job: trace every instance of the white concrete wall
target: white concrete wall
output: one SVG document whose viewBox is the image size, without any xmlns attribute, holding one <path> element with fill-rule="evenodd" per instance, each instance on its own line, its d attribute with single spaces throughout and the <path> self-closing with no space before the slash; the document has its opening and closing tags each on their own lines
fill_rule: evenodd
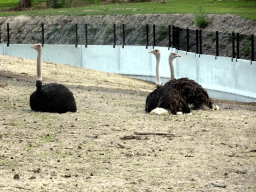
<svg viewBox="0 0 256 192">
<path fill-rule="evenodd" d="M 187 77 L 196 81 L 208 90 L 209 96 L 213 98 L 249 102 L 256 102 L 256 62 L 251 63 L 250 61 L 244 60 L 232 61 L 231 58 L 225 57 L 218 57 L 206 55 L 198 55 L 194 53 L 187 53 L 183 51 L 177 51 L 182 56 L 174 61 L 175 71 L 176 78 Z M 44 47 L 42 60 L 46 61 L 73 65 L 71 66 L 83 67 L 112 73 L 128 75 L 138 78 L 155 80 L 156 61 L 154 56 L 148 52 L 154 48 L 150 47 L 147 49 L 143 46 L 125 46 L 123 49 L 120 45 L 115 48 L 111 45 L 89 45 L 86 49 L 84 45 L 78 45 L 77 49 L 74 45 L 46 45 Z M 37 53 L 30 47 L 33 45 L 23 44 L 11 44 L 8 48 L 6 44 L 0 44 L 0 54 L 26 58 L 36 59 Z M 173 49 L 168 50 L 166 47 L 154 47 L 160 49 L 161 53 L 160 74 L 162 78 L 162 83 L 165 83 L 170 78 L 170 72 L 168 58 L 170 51 L 176 51 Z"/>
</svg>

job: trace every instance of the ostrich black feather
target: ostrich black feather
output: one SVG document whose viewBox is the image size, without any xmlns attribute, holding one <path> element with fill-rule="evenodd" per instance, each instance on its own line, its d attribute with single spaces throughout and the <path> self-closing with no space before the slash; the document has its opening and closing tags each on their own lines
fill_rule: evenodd
<svg viewBox="0 0 256 192">
<path fill-rule="evenodd" d="M 170 113 L 174 114 L 175 115 L 178 113 L 176 112 L 190 113 L 190 108 L 189 108 L 187 103 L 186 102 L 176 89 L 173 88 L 168 86 L 160 86 L 148 95 L 146 101 L 145 111 L 149 113 L 157 107 L 166 109 Z"/>
<path fill-rule="evenodd" d="M 184 99 L 188 104 L 193 104 L 193 109 L 197 110 L 201 108 L 204 104 L 205 105 L 212 109 L 213 108 L 213 104 L 206 90 L 202 88 L 202 86 L 196 82 L 187 78 L 179 78 L 181 79 L 176 79 L 170 80 L 163 86 L 166 87 L 171 87 L 179 91 L 179 92 Z"/>
<path fill-rule="evenodd" d="M 50 84 L 42 85 L 42 81 L 37 80 L 36 84 L 37 90 L 31 94 L 30 99 L 30 106 L 32 110 L 36 111 L 47 112 L 51 112 L 64 113 L 69 111 L 72 112 L 76 112 L 77 108 L 76 107 L 76 103 L 73 95 L 71 91 L 63 85 L 59 84 L 52 83 Z"/>
</svg>

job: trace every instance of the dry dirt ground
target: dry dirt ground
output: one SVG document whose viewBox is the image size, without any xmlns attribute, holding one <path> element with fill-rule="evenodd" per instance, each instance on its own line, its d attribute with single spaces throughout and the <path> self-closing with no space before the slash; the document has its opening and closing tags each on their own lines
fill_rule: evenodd
<svg viewBox="0 0 256 192">
<path fill-rule="evenodd" d="M 151 115 L 144 112 L 145 100 L 148 93 L 154 89 L 154 85 L 122 76 L 69 66 L 43 62 L 42 70 L 44 83 L 55 82 L 64 84 L 73 92 L 77 103 L 78 112 L 61 114 L 34 112 L 29 107 L 29 96 L 35 89 L 36 60 L 0 56 L 0 191 L 109 191 L 113 192 L 130 191 L 250 191 L 256 191 L 256 104 L 251 104 L 214 100 L 220 107 L 220 111 L 203 110 L 197 111 L 192 111 L 192 115 Z M 141 133 L 147 133 L 150 135 L 138 135 Z"/>
</svg>

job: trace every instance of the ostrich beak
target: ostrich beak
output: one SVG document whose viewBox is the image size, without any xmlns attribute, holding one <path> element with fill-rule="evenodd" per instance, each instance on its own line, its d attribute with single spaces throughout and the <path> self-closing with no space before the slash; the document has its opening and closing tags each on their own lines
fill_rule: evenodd
<svg viewBox="0 0 256 192">
<path fill-rule="evenodd" d="M 30 48 L 36 49 L 36 45 L 34 46 L 33 46 Z"/>
<path fill-rule="evenodd" d="M 182 57 L 179 55 L 177 55 L 177 57 Z"/>
</svg>

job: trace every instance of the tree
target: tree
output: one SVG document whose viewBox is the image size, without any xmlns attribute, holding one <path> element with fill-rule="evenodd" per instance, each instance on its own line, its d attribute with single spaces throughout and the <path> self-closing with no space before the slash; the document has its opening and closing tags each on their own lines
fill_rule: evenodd
<svg viewBox="0 0 256 192">
<path fill-rule="evenodd" d="M 20 0 L 20 7 L 25 8 L 30 8 L 31 6 L 31 0 Z"/>
</svg>

